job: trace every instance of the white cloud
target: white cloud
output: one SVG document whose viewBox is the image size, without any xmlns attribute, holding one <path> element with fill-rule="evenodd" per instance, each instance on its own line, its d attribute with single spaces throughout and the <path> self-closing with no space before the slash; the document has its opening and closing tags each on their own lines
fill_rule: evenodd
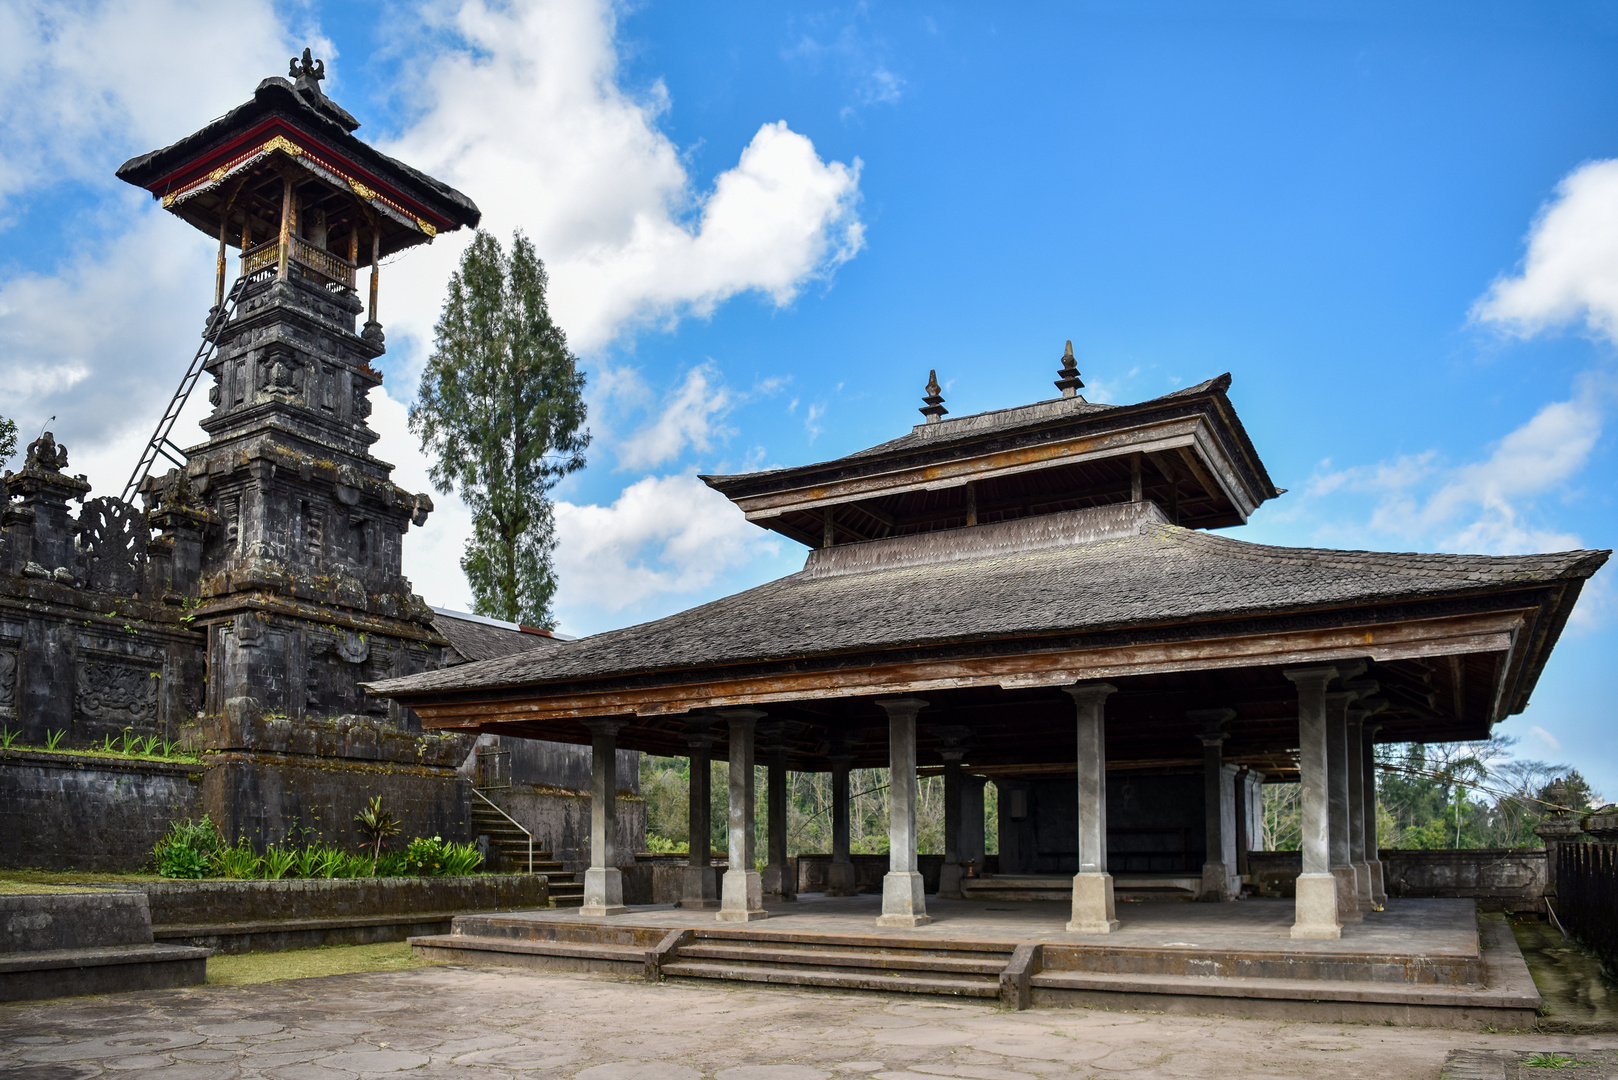
<svg viewBox="0 0 1618 1080">
<path fill-rule="evenodd" d="M 434 510 L 423 527 L 411 527 L 403 542 L 403 571 L 415 590 L 433 606 L 472 611 L 471 591 L 459 564 L 472 531 L 470 511 L 456 495 L 442 495 L 433 488 L 427 474 L 427 465 L 415 436 L 408 431 L 407 406 L 394 398 L 385 385 L 370 394 L 373 410 L 367 422 L 380 438 L 371 448 L 372 455 L 395 464 L 392 480 L 410 492 L 428 492 L 434 503 Z"/>
<path fill-rule="evenodd" d="M 556 504 L 557 562 L 560 584 L 555 606 L 567 622 L 569 612 L 598 616 L 638 608 L 647 603 L 708 588 L 725 573 L 780 550 L 779 539 L 748 522 L 737 508 L 691 474 L 645 478 L 629 486 L 610 506 Z"/>
<path fill-rule="evenodd" d="M 1562 744 L 1554 735 L 1539 725 L 1534 725 L 1529 728 L 1530 733 L 1540 740 L 1551 752 L 1559 753 L 1562 749 Z"/>
<path fill-rule="evenodd" d="M 810 140 L 780 121 L 763 123 L 733 167 L 719 174 L 710 192 L 696 192 L 678 150 L 655 123 L 670 101 L 659 83 L 638 99 L 620 87 L 613 10 L 609 4 L 553 0 L 496 8 L 477 0 L 465 0 L 443 28 L 464 44 L 426 59 L 420 83 L 422 115 L 388 150 L 470 193 L 485 212 L 485 226 L 502 237 L 518 226 L 529 234 L 551 273 L 551 308 L 580 352 L 597 349 L 631 326 L 650 321 L 667 327 L 687 315 L 706 316 L 726 299 L 752 290 L 779 305 L 789 304 L 808 282 L 828 275 L 863 246 L 863 229 L 856 211 L 860 163 L 822 162 Z M 427 340 L 444 283 L 465 240 L 453 237 L 401 264 L 391 287 L 407 295 L 393 320 L 419 340 Z"/>
<path fill-rule="evenodd" d="M 1519 276 L 1499 278 L 1473 308 L 1473 317 L 1524 337 L 1582 319 L 1591 330 L 1618 342 L 1618 159 L 1586 163 L 1560 181 L 1554 199 L 1541 208 L 1527 238 L 1528 249 Z"/>
<path fill-rule="evenodd" d="M 247 98 L 243 80 L 284 72 L 293 44 L 266 0 L 241 0 L 230 5 L 227 18 L 210 0 L 122 0 L 72 4 L 35 0 L 11 0 L 0 5 L 0 98 L 9 104 L 0 114 L 0 134 L 6 149 L 0 157 L 0 199 L 35 185 L 77 180 L 110 187 L 121 155 L 163 146 Z"/>
<path fill-rule="evenodd" d="M 1582 547 L 1580 536 L 1547 525 L 1544 502 L 1566 493 L 1588 463 L 1603 429 L 1605 406 L 1613 390 L 1608 380 L 1586 375 L 1570 399 L 1545 405 L 1530 419 L 1496 443 L 1481 460 L 1456 465 L 1444 462 L 1435 450 L 1333 471 L 1327 461 L 1290 507 L 1293 514 L 1308 513 L 1316 501 L 1331 495 L 1340 506 L 1348 496 L 1369 497 L 1373 502 L 1366 519 L 1359 523 L 1336 521 L 1317 530 L 1317 540 L 1335 546 L 1379 545 L 1483 553 L 1513 553 L 1567 550 Z"/>
<path fill-rule="evenodd" d="M 649 403 L 655 417 L 645 426 L 615 447 L 621 469 L 637 469 L 659 465 L 673 459 L 689 448 L 704 451 L 711 449 L 715 439 L 726 437 L 733 432 L 719 423 L 735 404 L 735 397 L 723 381 L 717 366 L 710 361 L 690 369 L 679 387 L 666 400 Z"/>
</svg>

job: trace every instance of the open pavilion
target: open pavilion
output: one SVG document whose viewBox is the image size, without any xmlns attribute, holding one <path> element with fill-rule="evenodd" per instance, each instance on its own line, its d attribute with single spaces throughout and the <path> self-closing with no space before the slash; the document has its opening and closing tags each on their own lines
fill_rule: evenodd
<svg viewBox="0 0 1618 1080">
<path fill-rule="evenodd" d="M 694 849 L 681 907 L 718 909 L 704 918 L 743 924 L 766 916 L 765 894 L 788 898 L 783 773 L 811 769 L 832 773 L 834 841 L 827 896 L 853 892 L 846 816 L 850 767 L 890 767 L 890 862 L 873 931 L 899 935 L 931 921 L 915 850 L 916 769 L 941 767 L 946 781 L 945 859 L 937 896 L 957 912 L 967 867 L 981 858 L 984 777 L 1000 790 L 1000 871 L 1072 875 L 1065 920 L 1047 929 L 1078 942 L 1120 930 L 1114 878 L 1136 866 L 1193 872 L 1200 900 L 1238 899 L 1259 784 L 1288 778 L 1302 781 L 1302 867 L 1285 930 L 1292 941 L 1332 941 L 1387 903 L 1377 858 L 1373 744 L 1478 739 L 1525 706 L 1585 582 L 1609 557 L 1605 550 L 1507 556 L 1386 553 L 1262 546 L 1210 531 L 1243 524 L 1277 489 L 1228 399 L 1229 375 L 1131 406 L 1089 403 L 1069 345 L 1056 384 L 1063 396 L 1020 407 L 948 419 L 936 379 L 930 380 L 921 423 L 897 439 L 826 463 L 704 479 L 760 525 L 811 547 L 801 572 L 675 615 L 545 650 L 380 682 L 368 688 L 417 712 L 424 726 L 585 743 L 594 746 L 593 841 L 583 916 L 602 918 L 625 912 L 613 845 L 616 747 L 692 756 L 691 835 L 707 835 L 706 761 L 716 752 L 730 760 L 729 868 L 717 883 L 702 844 Z M 763 876 L 753 871 L 754 753 L 770 766 L 769 847 Z"/>
</svg>

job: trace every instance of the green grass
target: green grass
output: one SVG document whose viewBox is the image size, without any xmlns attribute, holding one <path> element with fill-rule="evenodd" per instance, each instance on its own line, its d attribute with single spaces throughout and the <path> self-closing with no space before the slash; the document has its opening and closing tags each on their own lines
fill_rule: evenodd
<svg viewBox="0 0 1618 1080">
<path fill-rule="evenodd" d="M 211 985 L 242 985 L 363 972 L 408 970 L 432 965 L 436 962 L 416 958 L 405 941 L 364 945 L 319 947 L 310 949 L 214 956 L 207 961 L 207 982 Z"/>
<path fill-rule="evenodd" d="M 131 871 L 112 871 L 78 870 L 54 871 L 34 869 L 0 869 L 0 886 L 99 885 L 115 885 L 139 882 L 153 882 L 167 880 L 154 873 Z M 12 889 L 7 891 L 36 891 L 27 889 Z"/>
<path fill-rule="evenodd" d="M 1524 1065 L 1531 1068 L 1551 1068 L 1555 1069 L 1570 1068 L 1589 1063 L 1578 1060 L 1571 1054 L 1552 1052 L 1542 1052 L 1533 1054 L 1524 1061 Z"/>
</svg>

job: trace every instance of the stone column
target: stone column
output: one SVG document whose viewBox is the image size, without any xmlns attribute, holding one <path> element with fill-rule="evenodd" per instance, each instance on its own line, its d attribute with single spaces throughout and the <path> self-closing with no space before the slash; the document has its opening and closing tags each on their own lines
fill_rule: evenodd
<svg viewBox="0 0 1618 1080">
<path fill-rule="evenodd" d="M 1187 718 L 1202 728 L 1201 740 L 1204 748 L 1204 781 L 1205 855 L 1199 899 L 1206 901 L 1228 901 L 1240 895 L 1240 884 L 1235 865 L 1233 776 L 1227 777 L 1222 757 L 1222 745 L 1229 734 L 1222 729 L 1237 715 L 1231 708 L 1188 711 Z"/>
<path fill-rule="evenodd" d="M 937 896 L 942 899 L 962 899 L 960 883 L 964 873 L 961 839 L 962 817 L 961 795 L 962 789 L 962 761 L 965 751 L 963 741 L 971 733 L 965 728 L 938 728 L 935 732 L 944 742 L 941 754 L 944 764 L 944 857 Z"/>
<path fill-rule="evenodd" d="M 789 869 L 787 846 L 788 813 L 785 727 L 782 721 L 771 721 L 759 726 L 758 732 L 764 746 L 767 768 L 767 848 L 766 865 L 761 876 L 762 894 L 781 900 L 796 900 L 796 883 Z"/>
<path fill-rule="evenodd" d="M 977 875 L 985 874 L 986 841 L 985 820 L 985 797 L 986 777 L 967 774 L 963 774 L 962 779 L 960 844 L 962 861 L 971 865 Z"/>
<path fill-rule="evenodd" d="M 687 723 L 687 741 L 691 751 L 688 815 L 689 845 L 681 898 L 677 906 L 686 909 L 717 909 L 719 904 L 716 874 L 711 862 L 711 767 L 712 747 L 716 737 L 712 729 L 713 718 L 709 717 L 694 717 Z"/>
<path fill-rule="evenodd" d="M 586 916 L 609 916 L 625 913 L 621 874 L 616 862 L 617 817 L 616 811 L 617 773 L 616 735 L 623 722 L 615 720 L 586 720 L 585 725 L 592 735 L 591 864 L 585 875 L 583 904 L 579 912 Z"/>
<path fill-rule="evenodd" d="M 1361 695 L 1357 690 L 1329 692 L 1326 697 L 1327 771 L 1330 869 L 1338 883 L 1338 915 L 1341 922 L 1359 921 L 1363 916 L 1358 900 L 1356 875 L 1351 863 L 1349 832 L 1350 817 L 1347 716 L 1350 705 Z"/>
<path fill-rule="evenodd" d="M 831 815 L 832 819 L 832 856 L 828 871 L 826 895 L 844 897 L 857 895 L 856 873 L 850 856 L 850 769 L 852 758 L 848 739 L 834 741 L 830 758 L 832 769 Z"/>
<path fill-rule="evenodd" d="M 923 879 L 918 870 L 916 824 L 916 714 L 929 703 L 919 698 L 891 698 L 876 701 L 889 716 L 890 808 L 890 869 L 884 878 L 882 913 L 877 920 L 878 926 L 890 928 L 911 928 L 929 923 L 931 919 L 926 913 Z"/>
<path fill-rule="evenodd" d="M 1366 715 L 1360 708 L 1349 709 L 1346 725 L 1345 769 L 1348 783 L 1348 836 L 1349 862 L 1354 874 L 1356 902 L 1362 912 L 1374 910 L 1370 871 L 1366 854 L 1364 825 L 1365 815 L 1363 752 L 1363 725 Z"/>
<path fill-rule="evenodd" d="M 1375 734 L 1382 726 L 1368 720 L 1362 723 L 1362 749 L 1363 835 L 1371 887 L 1371 899 L 1376 910 L 1381 910 L 1386 906 L 1387 896 L 1383 865 L 1380 860 L 1379 847 L 1375 753 Z"/>
<path fill-rule="evenodd" d="M 1335 939 L 1341 936 L 1337 897 L 1337 883 L 1330 867 L 1329 794 L 1327 780 L 1327 720 L 1326 687 L 1338 674 L 1331 665 L 1283 670 L 1283 674 L 1297 686 L 1299 703 L 1299 769 L 1301 789 L 1301 843 L 1302 871 L 1296 881 L 1295 920 L 1290 932 L 1293 939 Z"/>
<path fill-rule="evenodd" d="M 767 918 L 762 903 L 762 889 L 759 875 L 755 869 L 754 788 L 754 731 L 756 722 L 765 715 L 761 710 L 743 708 L 719 709 L 719 714 L 729 725 L 729 797 L 728 868 L 722 880 L 720 910 L 715 914 L 718 921 L 745 922 Z"/>
<path fill-rule="evenodd" d="M 1250 769 L 1244 774 L 1246 816 L 1245 827 L 1249 851 L 1262 850 L 1263 838 L 1263 789 L 1265 773 Z"/>
<path fill-rule="evenodd" d="M 1108 683 L 1083 683 L 1064 688 L 1072 697 L 1077 709 L 1078 872 L 1073 881 L 1071 919 L 1065 928 L 1071 933 L 1109 933 L 1118 929 L 1112 883 L 1107 863 L 1105 732 L 1104 710 L 1106 698 L 1117 690 Z"/>
</svg>

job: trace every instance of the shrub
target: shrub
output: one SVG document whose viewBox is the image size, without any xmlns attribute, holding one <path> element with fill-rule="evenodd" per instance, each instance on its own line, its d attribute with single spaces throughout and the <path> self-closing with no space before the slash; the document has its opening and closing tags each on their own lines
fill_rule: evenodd
<svg viewBox="0 0 1618 1080">
<path fill-rule="evenodd" d="M 154 862 L 161 876 L 185 879 L 200 879 L 208 876 L 214 868 L 214 861 L 223 846 L 218 828 L 205 813 L 200 821 L 173 822 L 169 832 L 154 846 Z"/>
<path fill-rule="evenodd" d="M 299 878 L 308 879 L 322 877 L 322 862 L 324 854 L 322 849 L 310 846 L 306 846 L 297 853 L 295 864 L 296 873 Z"/>
<path fill-rule="evenodd" d="M 409 876 L 410 872 L 408 861 L 405 853 L 397 852 L 386 852 L 381 855 L 377 861 L 375 872 L 376 876 L 389 877 L 398 877 Z"/>
<path fill-rule="evenodd" d="M 441 876 L 469 874 L 476 872 L 482 863 L 482 856 L 475 845 L 447 843 L 437 836 L 430 838 L 415 838 L 404 853 L 407 873 L 423 876 Z"/>
<path fill-rule="evenodd" d="M 371 868 L 373 875 L 380 856 L 381 850 L 386 841 L 399 833 L 401 829 L 401 824 L 391 811 L 383 810 L 381 797 L 377 796 L 353 819 L 371 851 Z"/>
<path fill-rule="evenodd" d="M 216 857 L 215 862 L 220 875 L 227 878 L 242 879 L 249 879 L 257 876 L 262 859 L 243 838 L 233 847 L 223 848 Z"/>
<path fill-rule="evenodd" d="M 279 880 L 285 878 L 297 865 L 299 855 L 291 849 L 278 846 L 271 846 L 266 849 L 259 868 L 261 876 L 271 880 Z"/>
</svg>

